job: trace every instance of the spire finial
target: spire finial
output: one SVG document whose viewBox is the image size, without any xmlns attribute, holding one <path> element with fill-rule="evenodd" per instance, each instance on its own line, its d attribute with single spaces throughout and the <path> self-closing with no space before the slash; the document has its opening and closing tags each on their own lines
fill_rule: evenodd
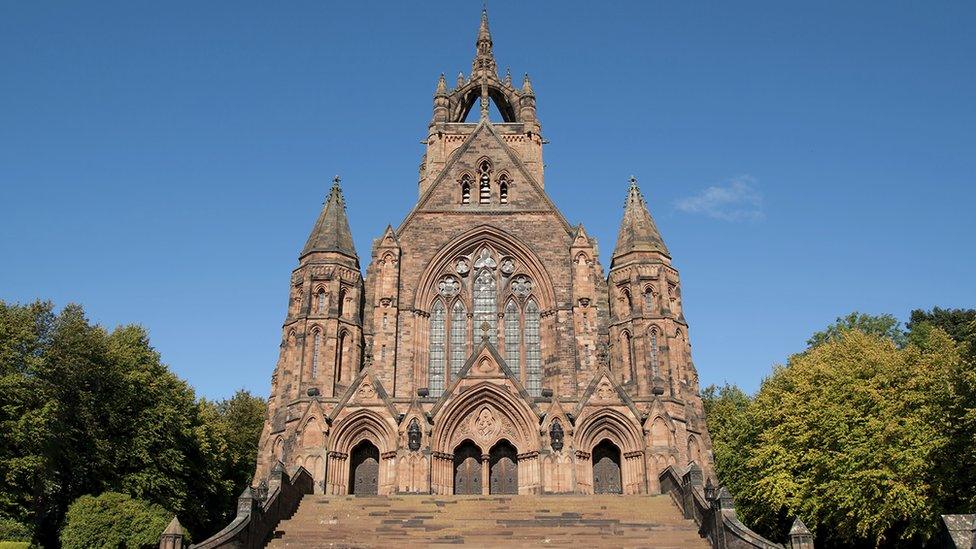
<svg viewBox="0 0 976 549">
<path fill-rule="evenodd" d="M 528 73 L 525 73 L 523 79 L 523 84 L 522 91 L 524 95 L 534 95 L 534 91 L 531 84 L 530 78 Z"/>
<path fill-rule="evenodd" d="M 435 94 L 438 95 L 447 95 L 446 81 L 444 73 L 441 73 L 438 82 Z"/>
<path fill-rule="evenodd" d="M 482 11 L 479 29 L 476 41 L 476 56 L 472 65 L 472 79 L 480 72 L 482 76 L 494 75 L 497 79 L 497 68 L 493 54 L 492 47 L 492 41 L 489 28 L 487 8 L 485 6 Z"/>
</svg>

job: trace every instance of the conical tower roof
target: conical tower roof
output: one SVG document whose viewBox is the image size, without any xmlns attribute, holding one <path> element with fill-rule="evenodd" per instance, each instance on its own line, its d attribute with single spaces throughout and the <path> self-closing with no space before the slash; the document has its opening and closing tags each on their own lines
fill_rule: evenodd
<svg viewBox="0 0 976 549">
<path fill-rule="evenodd" d="M 358 260 L 345 210 L 345 206 L 340 184 L 340 178 L 335 176 L 332 187 L 321 212 L 302 251 L 301 257 L 313 252 L 338 252 Z"/>
<path fill-rule="evenodd" d="M 656 252 L 671 258 L 669 253 L 657 227 L 647 208 L 644 198 L 637 184 L 636 178 L 632 176 L 630 180 L 630 186 L 625 204 L 624 215 L 621 223 L 613 256 L 615 258 L 631 252 Z"/>
</svg>

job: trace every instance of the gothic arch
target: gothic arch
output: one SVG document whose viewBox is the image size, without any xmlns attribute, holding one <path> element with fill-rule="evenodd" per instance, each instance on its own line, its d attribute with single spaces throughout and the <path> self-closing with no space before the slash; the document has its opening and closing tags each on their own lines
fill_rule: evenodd
<svg viewBox="0 0 976 549">
<path fill-rule="evenodd" d="M 481 95 L 482 79 L 472 79 L 453 92 L 451 96 L 459 98 L 451 111 L 450 122 L 464 123 L 473 106 L 477 103 Z M 489 98 L 497 107 L 505 123 L 511 123 L 519 121 L 517 115 L 520 104 L 518 97 L 514 92 L 501 87 L 499 83 L 488 79 L 487 84 Z"/>
<path fill-rule="evenodd" d="M 604 438 L 610 439 L 624 452 L 638 451 L 643 448 L 642 436 L 635 421 L 619 411 L 611 408 L 602 408 L 587 415 L 579 422 L 575 430 L 578 449 L 589 451 Z"/>
<path fill-rule="evenodd" d="M 385 494 L 394 489 L 393 484 L 395 473 L 393 466 L 395 460 L 390 460 L 397 448 L 397 434 L 390 422 L 372 410 L 364 408 L 353 412 L 338 421 L 328 442 L 326 485 L 326 493 L 336 495 L 347 494 L 350 489 L 349 483 L 350 471 L 350 455 L 355 447 L 366 440 L 378 449 L 380 458 L 378 478 L 378 493 Z"/>
<path fill-rule="evenodd" d="M 534 252 L 517 238 L 493 226 L 482 225 L 462 234 L 441 248 L 430 260 L 420 279 L 413 302 L 413 307 L 426 312 L 437 294 L 437 283 L 445 272 L 453 272 L 450 264 L 458 256 L 471 250 L 479 250 L 486 245 L 492 248 L 500 255 L 511 255 L 523 263 L 523 272 L 532 279 L 540 308 L 545 311 L 555 306 L 555 296 L 552 279 L 543 263 Z"/>
<path fill-rule="evenodd" d="M 580 463 L 577 478 L 581 490 L 591 494 L 594 488 L 590 481 L 593 477 L 593 468 L 592 455 L 594 448 L 603 441 L 608 440 L 620 450 L 621 480 L 624 494 L 639 494 L 647 491 L 644 458 L 644 446 L 641 432 L 636 421 L 617 410 L 610 408 L 602 408 L 581 419 L 577 427 L 577 447 L 582 453 L 583 459 Z"/>
<path fill-rule="evenodd" d="M 396 449 L 396 432 L 385 419 L 376 412 L 369 409 L 359 409 L 338 421 L 333 429 L 329 444 L 329 450 L 346 453 L 358 443 L 364 439 L 368 439 L 379 448 L 382 454 Z"/>
<path fill-rule="evenodd" d="M 479 439 L 475 441 L 481 448 L 489 448 L 500 439 L 507 438 L 520 452 L 539 451 L 539 441 L 536 435 L 538 421 L 534 413 L 522 399 L 512 393 L 504 386 L 487 381 L 474 386 L 462 393 L 454 396 L 436 414 L 431 440 L 432 450 L 446 453 L 450 453 L 465 438 L 475 437 Z M 477 421 L 477 415 L 484 409 L 490 410 L 499 426 L 486 436 L 476 433 L 472 427 L 472 423 Z"/>
</svg>

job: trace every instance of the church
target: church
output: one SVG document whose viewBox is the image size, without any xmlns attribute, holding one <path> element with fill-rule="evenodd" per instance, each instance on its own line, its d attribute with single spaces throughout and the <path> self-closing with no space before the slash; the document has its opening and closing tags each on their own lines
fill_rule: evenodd
<svg viewBox="0 0 976 549">
<path fill-rule="evenodd" d="M 661 494 L 661 474 L 669 467 L 683 471 L 696 464 L 706 479 L 714 478 L 711 451 L 683 307 L 680 277 L 635 178 L 621 182 L 622 217 L 608 272 L 599 264 L 597 243 L 581 225 L 572 226 L 545 193 L 542 128 L 529 75 L 517 86 L 509 74 L 499 77 L 487 16 L 483 10 L 470 74 L 438 79 L 418 179 L 418 200 L 404 220 L 381 231 L 364 266 L 354 247 L 338 176 L 290 276 L 288 308 L 282 330 L 279 359 L 272 375 L 268 416 L 261 435 L 255 482 L 268 477 L 275 465 L 301 466 L 311 474 L 316 495 Z M 503 120 L 488 120 L 492 102 Z"/>
</svg>

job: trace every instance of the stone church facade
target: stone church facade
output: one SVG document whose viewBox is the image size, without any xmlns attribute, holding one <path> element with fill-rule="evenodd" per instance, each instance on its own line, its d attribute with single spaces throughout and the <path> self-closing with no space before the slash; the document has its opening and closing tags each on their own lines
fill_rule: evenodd
<svg viewBox="0 0 976 549">
<path fill-rule="evenodd" d="M 337 177 L 292 274 L 278 362 L 272 375 L 269 411 L 260 442 L 256 479 L 265 478 L 276 462 L 303 466 L 314 476 L 316 492 L 328 494 L 432 493 L 437 494 L 660 493 L 659 475 L 669 464 L 682 468 L 695 461 L 712 478 L 711 451 L 682 305 L 680 277 L 635 180 L 631 178 L 609 274 L 599 264 L 597 243 L 581 225 L 571 226 L 544 192 L 543 142 L 534 93 L 528 77 L 517 87 L 509 75 L 499 78 L 486 15 L 483 11 L 470 75 L 459 74 L 452 88 L 442 74 L 436 88 L 419 179 L 419 201 L 397 228 L 389 226 L 374 242 L 363 279 Z M 497 106 L 502 122 L 488 120 L 489 101 Z M 481 111 L 477 122 L 465 123 L 472 108 Z"/>
</svg>

